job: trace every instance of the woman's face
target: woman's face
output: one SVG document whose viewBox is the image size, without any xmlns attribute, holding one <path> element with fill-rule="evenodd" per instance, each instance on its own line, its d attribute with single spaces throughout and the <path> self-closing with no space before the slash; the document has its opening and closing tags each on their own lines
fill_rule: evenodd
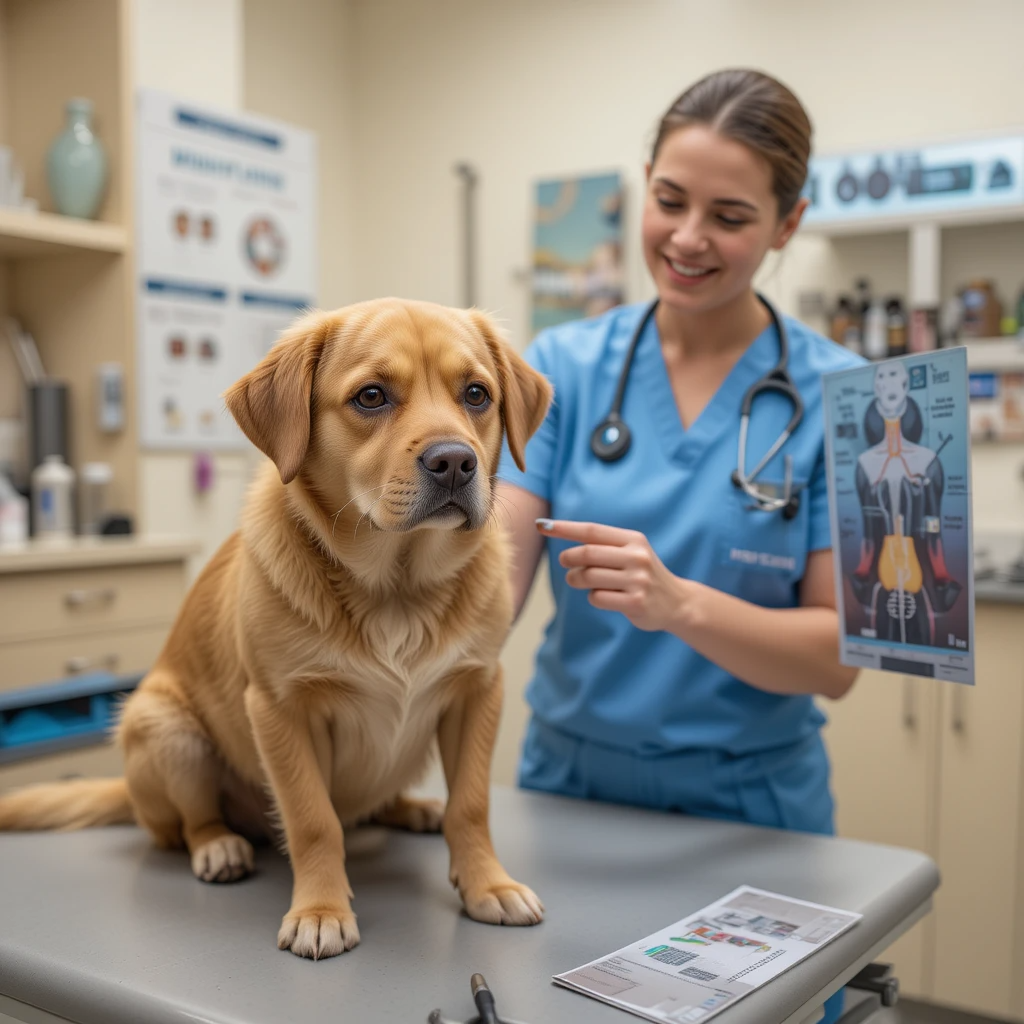
<svg viewBox="0 0 1024 1024">
<path fill-rule="evenodd" d="M 646 261 L 662 303 L 685 313 L 710 312 L 748 293 L 754 275 L 768 250 L 781 248 L 796 229 L 807 201 L 801 200 L 788 216 L 780 220 L 769 162 L 744 145 L 724 137 L 703 124 L 679 128 L 664 139 L 654 164 L 647 169 L 647 187 L 642 220 L 642 238 Z"/>
</svg>

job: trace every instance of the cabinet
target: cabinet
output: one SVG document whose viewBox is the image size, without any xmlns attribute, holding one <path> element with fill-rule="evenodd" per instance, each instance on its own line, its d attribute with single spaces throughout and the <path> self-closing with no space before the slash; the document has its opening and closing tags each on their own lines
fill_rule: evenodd
<svg viewBox="0 0 1024 1024">
<path fill-rule="evenodd" d="M 114 538 L 101 540 L 83 538 L 64 546 L 29 544 L 19 549 L 0 550 L 0 691 L 19 689 L 99 670 L 128 675 L 147 671 L 159 653 L 188 587 L 187 562 L 198 549 L 198 543 L 167 538 Z M 67 774 L 117 774 L 120 758 L 112 748 L 94 747 L 0 765 L 0 789 L 26 782 L 57 778 Z"/>
<path fill-rule="evenodd" d="M 1021 981 L 1024 946 L 1024 604 L 978 603 L 976 621 L 976 687 L 970 687 L 865 670 L 847 698 L 824 708 L 830 719 L 824 735 L 832 758 L 838 832 L 843 836 L 920 849 L 934 858 L 943 876 L 933 912 L 889 950 L 905 994 L 964 1010 L 1024 1021 L 1024 988 Z M 963 956 L 964 942 L 980 938 L 979 955 Z"/>
</svg>

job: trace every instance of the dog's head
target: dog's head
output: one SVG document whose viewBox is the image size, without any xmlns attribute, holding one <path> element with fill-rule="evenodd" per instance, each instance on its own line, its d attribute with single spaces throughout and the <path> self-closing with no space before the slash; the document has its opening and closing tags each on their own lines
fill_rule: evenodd
<svg viewBox="0 0 1024 1024">
<path fill-rule="evenodd" d="M 542 422 L 551 399 L 550 384 L 501 339 L 493 321 L 483 312 L 389 299 L 363 303 L 332 312 L 308 314 L 287 331 L 260 364 L 225 392 L 226 405 L 248 438 L 275 463 L 285 485 L 299 475 L 325 508 L 384 531 L 407 531 L 419 528 L 478 529 L 489 515 L 504 430 L 513 459 L 523 469 L 525 443 Z"/>
</svg>

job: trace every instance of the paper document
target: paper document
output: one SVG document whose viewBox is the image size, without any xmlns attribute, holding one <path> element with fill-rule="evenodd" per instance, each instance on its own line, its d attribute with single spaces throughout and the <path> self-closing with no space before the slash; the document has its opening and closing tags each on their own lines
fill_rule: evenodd
<svg viewBox="0 0 1024 1024">
<path fill-rule="evenodd" d="M 702 1022 L 789 969 L 859 921 L 862 915 L 743 886 L 711 905 L 658 932 L 574 970 L 554 977 L 555 982 L 655 1022 Z"/>
</svg>

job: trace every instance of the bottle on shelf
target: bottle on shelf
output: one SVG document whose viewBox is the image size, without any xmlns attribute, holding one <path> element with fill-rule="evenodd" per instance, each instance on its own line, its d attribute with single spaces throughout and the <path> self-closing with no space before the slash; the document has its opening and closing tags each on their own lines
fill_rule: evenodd
<svg viewBox="0 0 1024 1024">
<path fill-rule="evenodd" d="M 910 314 L 909 323 L 908 350 L 912 353 L 921 353 L 935 350 L 938 346 L 938 309 L 934 307 L 923 306 L 913 309 Z"/>
<path fill-rule="evenodd" d="M 872 301 L 864 317 L 863 336 L 863 355 L 870 360 L 878 360 L 886 358 L 889 350 L 888 341 L 888 321 L 887 312 L 882 300 L 879 298 Z"/>
<path fill-rule="evenodd" d="M 900 298 L 893 296 L 886 302 L 887 324 L 887 356 L 891 358 L 906 355 L 908 350 L 907 321 Z"/>
<path fill-rule="evenodd" d="M 47 540 L 70 539 L 74 533 L 72 493 L 76 473 L 63 461 L 60 455 L 50 454 L 32 471 L 31 478 L 33 532 L 36 537 Z"/>
<path fill-rule="evenodd" d="M 860 325 L 853 301 L 849 296 L 842 295 L 837 298 L 837 304 L 831 320 L 830 337 L 835 342 L 861 355 L 862 350 Z"/>
<path fill-rule="evenodd" d="M 960 295 L 963 305 L 962 332 L 965 338 L 990 338 L 999 336 L 1001 332 L 1002 305 L 996 294 L 993 282 L 986 279 L 977 279 L 970 282 Z"/>
</svg>

